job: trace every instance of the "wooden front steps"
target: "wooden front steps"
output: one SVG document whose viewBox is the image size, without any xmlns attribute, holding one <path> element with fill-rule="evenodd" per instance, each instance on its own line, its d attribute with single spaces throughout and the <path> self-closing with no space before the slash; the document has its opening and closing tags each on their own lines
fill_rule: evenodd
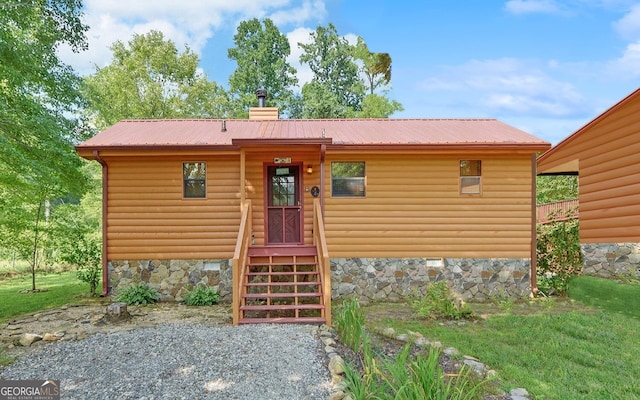
<svg viewBox="0 0 640 400">
<path fill-rule="evenodd" d="M 322 288 L 315 246 L 292 246 L 290 247 L 250 247 L 248 253 L 248 262 L 242 282 L 240 297 L 240 318 L 238 322 L 242 324 L 253 323 L 326 323 L 323 301 Z"/>
</svg>

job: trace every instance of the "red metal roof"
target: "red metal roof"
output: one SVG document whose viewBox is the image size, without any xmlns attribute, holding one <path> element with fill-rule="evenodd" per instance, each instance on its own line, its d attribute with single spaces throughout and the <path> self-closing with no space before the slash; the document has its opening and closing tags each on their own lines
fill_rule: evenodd
<svg viewBox="0 0 640 400">
<path fill-rule="evenodd" d="M 550 147 L 549 143 L 518 129 L 494 119 L 326 119 L 304 120 L 224 120 L 198 119 L 186 120 L 125 120 L 117 123 L 78 146 L 78 150 L 94 150 L 139 147 L 157 147 L 232 146 L 232 139 L 270 140 L 269 139 L 289 140 L 330 139 L 332 145 L 350 146 L 387 145 L 453 145 L 462 146 L 487 145 L 502 145 L 531 148 L 535 151 L 544 150 Z M 227 130 L 222 130 L 223 120 Z"/>
</svg>

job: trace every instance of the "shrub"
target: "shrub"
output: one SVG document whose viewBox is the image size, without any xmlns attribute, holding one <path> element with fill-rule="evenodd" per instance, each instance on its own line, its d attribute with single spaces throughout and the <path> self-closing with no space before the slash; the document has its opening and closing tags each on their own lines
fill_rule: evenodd
<svg viewBox="0 0 640 400">
<path fill-rule="evenodd" d="M 219 295 L 218 291 L 210 287 L 207 287 L 202 285 L 198 285 L 192 291 L 188 291 L 184 301 L 187 305 L 194 306 L 206 306 L 216 304 L 219 302 Z"/>
<path fill-rule="evenodd" d="M 145 305 L 154 303 L 158 301 L 160 297 L 155 288 L 150 287 L 145 284 L 139 284 L 127 288 L 122 291 L 116 296 L 116 300 L 125 303 L 129 305 Z"/>
<path fill-rule="evenodd" d="M 556 292 L 562 295 L 566 294 L 569 279 L 573 276 L 581 274 L 583 263 L 580 247 L 578 222 L 577 218 L 566 221 L 560 221 L 537 226 L 537 259 L 538 287 L 544 294 L 552 294 Z"/>
<path fill-rule="evenodd" d="M 436 319 L 463 319 L 472 317 L 472 310 L 465 304 L 460 301 L 456 301 L 451 292 L 445 280 L 428 284 L 425 295 L 421 297 L 415 293 L 410 302 L 414 308 L 416 316 L 421 318 Z"/>
<path fill-rule="evenodd" d="M 94 263 L 79 267 L 76 272 L 76 277 L 83 282 L 89 284 L 90 288 L 90 295 L 95 297 L 97 288 L 100 282 L 102 274 L 102 265 L 100 264 Z"/>
</svg>

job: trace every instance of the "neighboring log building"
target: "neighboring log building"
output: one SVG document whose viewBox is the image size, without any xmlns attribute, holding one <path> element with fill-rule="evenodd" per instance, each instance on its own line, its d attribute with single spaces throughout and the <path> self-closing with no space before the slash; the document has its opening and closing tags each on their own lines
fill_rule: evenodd
<svg viewBox="0 0 640 400">
<path fill-rule="evenodd" d="M 588 274 L 604 276 L 629 275 L 636 277 L 640 274 L 640 90 L 639 88 L 538 158 L 538 174 L 570 174 L 579 176 L 579 220 L 580 240 L 584 258 L 584 271 Z"/>
</svg>

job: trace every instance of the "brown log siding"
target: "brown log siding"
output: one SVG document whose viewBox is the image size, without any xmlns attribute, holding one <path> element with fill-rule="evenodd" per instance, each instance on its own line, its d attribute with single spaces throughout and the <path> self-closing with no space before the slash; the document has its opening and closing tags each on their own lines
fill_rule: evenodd
<svg viewBox="0 0 640 400">
<path fill-rule="evenodd" d="M 541 171 L 574 159 L 579 159 L 580 243 L 627 243 L 640 242 L 640 164 L 637 157 L 640 152 L 640 96 L 635 96 L 615 110 L 595 120 L 563 145 L 562 150 L 543 160 L 540 164 Z"/>
<path fill-rule="evenodd" d="M 395 155 L 329 154 L 325 164 L 325 219 L 328 247 L 331 257 L 410 257 L 529 258 L 531 238 L 531 159 L 529 154 L 511 156 L 487 155 L 444 156 L 419 154 Z M 109 259 L 223 259 L 232 257 L 240 218 L 240 159 L 239 155 L 185 157 L 109 157 L 108 229 Z M 246 198 L 253 201 L 254 244 L 264 245 L 264 164 L 273 162 L 274 157 L 292 157 L 292 161 L 303 163 L 304 219 L 304 244 L 312 244 L 312 195 L 304 189 L 320 184 L 320 157 L 317 150 L 283 148 L 264 151 L 253 149 L 246 152 Z M 331 161 L 366 161 L 367 194 L 365 198 L 331 198 Z M 207 161 L 207 199 L 182 199 L 182 163 L 186 161 Z M 482 194 L 477 196 L 459 196 L 459 162 L 460 158 L 482 160 Z M 306 174 L 307 164 L 313 165 L 313 175 Z"/>
<path fill-rule="evenodd" d="M 459 196 L 459 156 L 414 155 L 396 156 L 374 155 L 340 155 L 328 156 L 325 187 L 326 195 L 326 212 L 325 221 L 329 251 L 332 257 L 509 257 L 530 258 L 531 228 L 531 156 L 513 157 L 485 156 L 477 154 L 464 156 L 464 159 L 482 159 L 482 196 Z M 330 161 L 366 161 L 367 194 L 365 198 L 331 198 Z"/>
</svg>

